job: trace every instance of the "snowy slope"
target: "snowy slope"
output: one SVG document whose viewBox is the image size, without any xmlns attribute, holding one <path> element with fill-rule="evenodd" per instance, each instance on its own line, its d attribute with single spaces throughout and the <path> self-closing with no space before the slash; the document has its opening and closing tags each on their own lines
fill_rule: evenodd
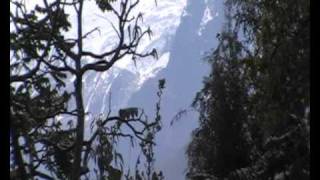
<svg viewBox="0 0 320 180">
<path fill-rule="evenodd" d="M 184 155 L 186 146 L 190 139 L 190 133 L 196 126 L 197 114 L 192 114 L 185 118 L 186 121 L 172 127 L 169 126 L 170 121 L 177 111 L 189 106 L 196 92 L 201 88 L 203 76 L 207 74 L 208 66 L 202 60 L 205 53 L 216 45 L 215 35 L 220 29 L 223 15 L 222 0 L 158 0 L 157 7 L 154 0 L 140 0 L 138 7 L 134 13 L 142 12 L 144 16 L 143 27 L 150 27 L 153 32 L 152 39 L 146 38 L 142 41 L 139 51 L 144 52 L 156 48 L 160 59 L 146 58 L 137 61 L 136 67 L 130 57 L 119 60 L 108 72 L 99 73 L 89 72 L 84 76 L 84 96 L 85 110 L 95 117 L 102 113 L 108 113 L 108 99 L 111 92 L 112 113 L 116 114 L 119 108 L 130 106 L 138 106 L 144 108 L 148 115 L 153 116 L 156 99 L 157 80 L 165 77 L 167 82 L 161 111 L 164 123 L 164 127 L 159 136 L 156 149 L 157 169 L 162 169 L 167 180 L 183 180 L 187 164 L 186 158 Z M 111 48 L 117 41 L 117 36 L 109 22 L 115 23 L 115 17 L 100 13 L 94 1 L 85 1 L 83 16 L 84 33 L 88 32 L 97 27 L 99 31 L 92 34 L 84 41 L 84 48 L 97 53 L 101 53 Z M 134 163 L 135 159 L 130 159 L 137 154 L 122 148 L 123 152 L 128 156 L 123 159 L 128 159 Z M 75 17 L 70 8 L 70 20 L 76 25 Z M 66 33 L 67 37 L 74 37 L 76 33 L 74 28 L 71 32 Z M 72 88 L 72 78 L 69 83 Z M 88 128 L 90 122 L 86 122 Z M 35 5 L 30 2 L 30 6 Z"/>
<path fill-rule="evenodd" d="M 199 117 L 196 113 L 191 113 L 183 119 L 184 121 L 172 127 L 169 124 L 173 116 L 180 110 L 189 106 L 196 92 L 202 87 L 202 77 L 208 73 L 208 66 L 202 59 L 205 53 L 215 46 L 216 42 L 215 36 L 219 31 L 222 24 L 223 11 L 222 4 L 222 0 L 163 0 L 159 1 L 156 7 L 153 0 L 142 0 L 137 10 L 144 12 L 144 22 L 145 26 L 150 26 L 153 31 L 153 36 L 150 41 L 147 37 L 142 43 L 140 51 L 149 50 L 153 48 L 157 49 L 160 57 L 157 61 L 151 58 L 142 59 L 137 62 L 137 66 L 128 58 L 124 58 L 115 65 L 110 72 L 106 72 L 101 74 L 89 73 L 85 80 L 85 96 L 86 110 L 94 114 L 105 113 L 108 111 L 108 97 L 110 91 L 112 96 L 112 112 L 117 113 L 118 109 L 127 106 L 135 106 L 142 107 L 149 116 L 153 116 L 156 99 L 157 81 L 161 78 L 166 78 L 167 82 L 161 112 L 164 127 L 158 136 L 157 140 L 156 155 L 156 168 L 163 171 L 167 179 L 172 179 L 181 180 L 185 179 L 185 171 L 187 167 L 187 160 L 184 154 L 188 143 L 190 139 L 190 133 L 197 125 L 196 119 Z M 84 20 L 85 26 L 89 28 L 85 31 L 89 31 L 98 26 L 101 28 L 101 35 L 97 34 L 87 41 L 86 48 L 96 51 L 101 52 L 109 48 L 116 40 L 116 35 L 112 33 L 112 29 L 108 28 L 108 22 L 101 15 L 91 16 L 83 15 L 88 18 Z M 124 158 L 130 161 L 129 164 L 133 165 L 137 153 L 133 150 L 127 149 L 124 144 L 120 149 L 124 154 Z M 95 12 L 93 4 L 84 12 L 88 13 Z"/>
<path fill-rule="evenodd" d="M 143 108 L 149 114 L 154 114 L 155 109 L 154 104 L 157 98 L 155 94 L 158 79 L 162 78 L 166 78 L 166 86 L 162 99 L 161 114 L 163 122 L 163 128 L 157 136 L 156 159 L 156 167 L 163 171 L 167 179 L 172 179 L 181 180 L 185 179 L 186 168 L 187 168 L 186 148 L 190 140 L 191 132 L 197 125 L 198 114 L 193 111 L 182 117 L 181 121 L 176 123 L 170 127 L 170 122 L 176 113 L 183 109 L 188 109 L 197 91 L 201 90 L 203 77 L 209 73 L 209 66 L 203 59 L 206 53 L 217 45 L 216 34 L 221 30 L 223 19 L 223 9 L 222 0 L 188 0 L 186 6 L 182 12 L 180 23 L 169 50 L 170 54 L 168 66 L 160 71 L 155 78 L 150 78 L 146 80 L 140 90 L 133 94 L 128 102 L 130 106 L 138 105 Z"/>
<path fill-rule="evenodd" d="M 94 114 L 101 113 L 106 113 L 107 109 L 106 105 L 108 94 L 111 89 L 112 103 L 112 109 L 116 110 L 125 106 L 131 94 L 138 91 L 145 81 L 150 78 L 155 77 L 158 72 L 167 66 L 170 54 L 169 50 L 170 44 L 177 28 L 179 26 L 181 13 L 186 4 L 186 0 L 164 0 L 158 1 L 157 6 L 154 1 L 148 0 L 141 0 L 138 6 L 132 14 L 136 16 L 139 12 L 143 13 L 144 20 L 142 26 L 144 28 L 150 27 L 153 33 L 151 39 L 145 37 L 140 45 L 139 51 L 144 52 L 149 51 L 156 47 L 160 58 L 156 60 L 150 57 L 137 60 L 136 66 L 130 57 L 126 57 L 117 62 L 113 68 L 108 72 L 100 73 L 99 74 L 90 72 L 84 77 L 84 96 L 86 111 L 90 112 Z M 98 8 L 93 1 L 86 1 L 83 15 L 84 19 L 83 24 L 84 28 L 84 32 L 88 32 L 97 27 L 99 28 L 99 32 L 95 32 L 84 41 L 84 48 L 97 53 L 101 53 L 111 48 L 117 41 L 117 36 L 109 22 L 116 24 L 115 17 L 111 16 L 107 13 L 99 13 Z M 68 36 L 75 36 L 75 31 L 67 33 Z M 75 22 L 75 17 L 71 14 L 70 19 Z M 120 80 L 122 85 L 118 84 Z M 116 82 L 117 86 L 112 82 Z"/>
</svg>

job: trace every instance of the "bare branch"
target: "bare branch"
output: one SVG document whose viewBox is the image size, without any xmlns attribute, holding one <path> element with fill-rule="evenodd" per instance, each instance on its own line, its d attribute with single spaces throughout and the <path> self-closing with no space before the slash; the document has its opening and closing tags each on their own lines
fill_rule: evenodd
<svg viewBox="0 0 320 180">
<path fill-rule="evenodd" d="M 95 28 L 88 32 L 84 35 L 83 36 L 82 38 L 84 39 L 85 38 L 92 33 L 96 31 L 98 31 L 100 34 L 100 31 L 98 27 L 95 27 Z"/>
<path fill-rule="evenodd" d="M 33 174 L 36 176 L 38 176 L 45 179 L 50 180 L 52 180 L 56 179 L 48 175 L 38 171 L 33 171 Z"/>
</svg>

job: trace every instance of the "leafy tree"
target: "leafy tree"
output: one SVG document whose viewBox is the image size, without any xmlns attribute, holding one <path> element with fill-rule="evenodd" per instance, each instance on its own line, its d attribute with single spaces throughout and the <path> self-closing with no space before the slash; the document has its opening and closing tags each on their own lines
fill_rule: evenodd
<svg viewBox="0 0 320 180">
<path fill-rule="evenodd" d="M 219 177 L 229 179 L 309 179 L 310 173 L 309 161 L 310 149 L 310 97 L 309 93 L 310 87 L 309 77 L 310 71 L 310 40 L 309 1 L 271 0 L 254 1 L 248 0 L 226 0 L 227 29 L 219 35 L 220 44 L 211 57 L 212 73 L 204 83 L 205 87 L 196 98 L 200 112 L 200 127 L 196 130 L 188 151 L 190 175 L 194 175 L 193 169 L 203 172 L 202 176 L 213 177 Z M 211 125 L 202 122 L 213 122 L 228 118 L 231 114 L 232 119 L 243 119 L 238 127 L 244 127 L 245 140 L 241 142 L 243 148 L 248 146 L 249 158 L 229 160 L 238 154 L 236 146 L 224 148 L 220 145 L 218 136 L 225 137 L 230 136 L 230 138 L 223 138 L 224 144 L 230 144 L 241 136 L 229 126 L 230 130 L 225 126 L 224 131 L 216 131 L 223 126 L 216 124 Z M 220 111 L 227 108 L 222 103 L 230 105 L 234 102 L 244 112 L 243 116 L 234 116 L 228 111 Z M 232 78 L 233 70 L 221 62 L 228 62 L 228 58 L 221 60 L 220 55 L 233 55 L 229 52 L 236 52 L 233 60 L 237 74 Z M 230 86 L 229 92 L 237 92 L 235 97 L 228 99 L 232 95 L 227 93 L 228 84 L 237 83 L 239 86 Z M 218 156 L 218 152 L 233 152 L 230 156 Z M 231 163 L 233 168 L 226 167 L 227 162 Z M 233 37 L 232 41 L 226 41 L 226 37 Z M 218 106 L 211 102 L 220 102 Z M 219 116 L 212 116 L 221 112 Z M 215 161 L 208 162 L 216 157 Z M 193 176 L 193 179 L 202 178 Z M 220 162 L 225 162 L 216 166 Z"/>
<path fill-rule="evenodd" d="M 200 113 L 200 127 L 193 132 L 193 139 L 188 149 L 189 162 L 190 170 L 189 175 L 196 179 L 203 174 L 213 174 L 217 177 L 225 177 L 229 172 L 249 164 L 249 145 L 245 136 L 247 111 L 246 112 L 247 95 L 245 87 L 241 65 L 238 59 L 240 52 L 239 44 L 234 38 L 232 33 L 225 33 L 221 35 L 221 43 L 214 53 L 208 58 L 212 65 L 212 72 L 209 77 L 205 79 L 205 86 L 200 93 L 198 93 L 193 106 L 198 109 Z"/>
<path fill-rule="evenodd" d="M 131 15 L 132 10 L 136 7 L 139 1 L 120 0 L 119 2 L 104 0 L 95 1 L 102 12 L 114 14 L 117 18 L 117 24 L 111 24 L 118 36 L 118 40 L 112 50 L 99 54 L 84 49 L 83 44 L 86 37 L 99 29 L 94 29 L 88 32 L 83 32 L 82 14 L 86 1 L 63 1 L 59 0 L 51 1 L 44 0 L 42 5 L 38 4 L 32 9 L 27 9 L 24 1 L 9 1 L 15 8 L 10 11 L 10 19 L 12 27 L 10 35 L 10 47 L 12 56 L 10 60 L 11 112 L 11 134 L 12 166 L 10 170 L 12 178 L 21 179 L 31 179 L 38 177 L 49 179 L 72 179 L 77 180 L 85 176 L 89 177 L 90 172 L 95 171 L 98 179 L 120 179 L 122 172 L 111 165 L 111 160 L 122 159 L 121 155 L 115 151 L 114 145 L 121 137 L 139 140 L 143 149 L 148 144 L 154 144 L 153 137 L 157 131 L 151 130 L 160 127 L 160 117 L 152 121 L 148 120 L 142 111 L 125 119 L 120 116 L 108 117 L 100 117 L 92 121 L 92 132 L 87 141 L 84 137 L 84 121 L 87 113 L 84 109 L 83 94 L 83 78 L 88 71 L 102 72 L 107 71 L 118 61 L 126 56 L 132 56 L 132 60 L 149 56 L 157 56 L 156 51 L 141 53 L 137 51 L 140 41 L 147 35 L 151 35 L 151 29 L 143 30 L 140 26 L 142 15 L 135 16 Z M 74 9 L 77 19 L 75 24 L 70 23 L 66 9 L 70 7 Z M 75 78 L 72 92 L 67 91 L 65 83 L 68 78 Z M 77 37 L 67 38 L 63 34 L 73 28 L 77 30 Z M 76 107 L 73 111 L 67 105 L 73 99 Z M 126 126 L 132 131 L 127 134 L 123 133 L 121 128 Z M 87 166 L 90 162 L 94 162 L 97 168 L 91 169 Z M 88 58 L 92 58 L 94 62 L 87 62 Z M 63 116 L 62 120 L 57 120 L 58 116 Z M 160 86 L 160 91 L 164 88 Z"/>
<path fill-rule="evenodd" d="M 161 125 L 160 123 L 155 126 L 154 126 L 147 130 L 147 134 L 146 134 L 148 141 L 141 142 L 140 145 L 143 154 L 146 159 L 145 168 L 147 169 L 144 171 L 139 170 L 140 160 L 140 155 L 138 158 L 136 164 L 134 177 L 130 175 L 129 171 L 126 176 L 125 176 L 127 180 L 131 180 L 135 179 L 136 180 L 163 180 L 164 178 L 162 171 L 157 172 L 154 168 L 154 161 L 155 163 L 154 153 L 153 149 L 155 145 L 156 144 L 152 143 L 154 138 L 155 138 L 155 134 L 161 130 Z M 164 87 L 165 89 L 165 79 L 161 79 L 159 80 L 158 89 L 159 89 L 157 93 L 158 99 L 159 97 L 157 104 L 156 102 L 156 107 L 155 122 L 160 122 L 161 120 L 160 107 L 161 103 L 161 99 L 163 92 Z"/>
<path fill-rule="evenodd" d="M 255 47 L 252 54 L 247 58 L 246 62 L 248 78 L 253 90 L 251 98 L 251 117 L 252 127 L 259 127 L 262 140 L 256 139 L 257 148 L 260 155 L 256 159 L 251 167 L 254 169 L 258 167 L 262 169 L 256 176 L 263 178 L 272 178 L 276 177 L 294 179 L 309 179 L 309 158 L 310 152 L 309 115 L 310 103 L 309 98 L 310 84 L 309 80 L 310 70 L 310 28 L 309 13 L 310 1 L 263 1 L 254 3 L 249 1 L 234 1 L 230 4 L 241 10 L 234 13 L 234 17 L 238 21 L 242 20 L 243 33 L 251 37 Z M 254 14 L 249 9 L 254 7 L 257 9 Z"/>
</svg>

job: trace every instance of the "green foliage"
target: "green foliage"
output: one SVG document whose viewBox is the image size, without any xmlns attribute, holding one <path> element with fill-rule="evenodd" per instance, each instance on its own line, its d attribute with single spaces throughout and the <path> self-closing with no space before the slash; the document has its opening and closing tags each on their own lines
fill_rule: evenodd
<svg viewBox="0 0 320 180">
<path fill-rule="evenodd" d="M 292 1 L 286 0 L 282 1 L 272 0 L 259 1 L 243 0 L 227 0 L 226 5 L 226 15 L 227 21 L 225 29 L 219 37 L 220 44 L 209 58 L 212 68 L 210 76 L 206 78 L 203 90 L 197 94 L 194 105 L 200 112 L 200 126 L 194 133 L 193 139 L 188 149 L 189 161 L 189 177 L 194 180 L 199 173 L 230 179 L 309 179 L 310 173 L 309 165 L 310 145 L 310 121 L 309 117 L 310 101 L 310 84 L 309 80 L 310 70 L 310 42 L 309 1 Z M 242 159 L 236 157 L 239 153 L 243 153 Z"/>
<path fill-rule="evenodd" d="M 221 36 L 221 44 L 209 59 L 212 64 L 212 72 L 209 77 L 205 82 L 206 84 L 204 88 L 198 95 L 194 103 L 194 107 L 198 109 L 201 115 L 200 120 L 200 126 L 193 134 L 194 139 L 189 147 L 188 152 L 190 159 L 190 163 L 193 168 L 192 173 L 203 170 L 207 173 L 215 174 L 218 177 L 224 177 L 231 171 L 244 166 L 248 164 L 249 160 L 249 146 L 245 136 L 245 126 L 247 113 L 245 107 L 247 97 L 241 71 L 241 66 L 237 59 L 239 52 L 238 44 L 231 35 L 226 33 Z M 224 45 L 226 41 L 228 46 L 231 44 L 230 49 Z M 207 157 L 208 154 L 213 156 Z"/>
<path fill-rule="evenodd" d="M 160 109 L 161 99 L 165 85 L 165 79 L 160 79 L 158 83 L 158 90 L 157 94 L 158 98 L 159 98 L 157 103 L 156 104 L 156 113 L 154 122 L 150 124 L 152 126 L 148 126 L 145 133 L 145 137 L 146 141 L 143 141 L 139 144 L 143 154 L 146 160 L 146 162 L 144 165 L 146 169 L 145 171 L 139 171 L 140 159 L 140 155 L 137 159 L 134 176 L 130 175 L 129 171 L 126 176 L 126 180 L 164 180 L 164 176 L 162 172 L 162 171 L 157 172 L 154 168 L 155 157 L 154 156 L 154 150 L 155 144 L 154 142 L 156 133 L 160 131 L 162 126 L 161 122 Z"/>
<path fill-rule="evenodd" d="M 96 3 L 98 6 L 102 11 L 107 11 L 105 10 L 109 11 L 112 10 L 112 6 L 111 3 L 117 1 L 115 0 L 96 0 Z"/>
</svg>

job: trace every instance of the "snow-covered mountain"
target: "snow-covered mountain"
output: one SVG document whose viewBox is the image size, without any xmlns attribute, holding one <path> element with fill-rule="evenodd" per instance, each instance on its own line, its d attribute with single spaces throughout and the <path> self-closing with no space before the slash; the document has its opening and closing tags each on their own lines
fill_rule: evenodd
<svg viewBox="0 0 320 180">
<path fill-rule="evenodd" d="M 88 72 L 84 78 L 84 95 L 85 111 L 94 116 L 108 112 L 108 99 L 111 92 L 111 109 L 113 114 L 117 114 L 119 108 L 133 106 L 143 108 L 148 115 L 153 116 L 155 111 L 157 84 L 159 79 L 165 78 L 167 83 L 162 101 L 161 112 L 163 128 L 157 136 L 156 159 L 156 169 L 162 170 L 167 180 L 184 180 L 187 163 L 185 153 L 191 132 L 197 125 L 198 114 L 190 112 L 179 122 L 170 127 L 169 123 L 178 111 L 189 107 L 196 93 L 202 87 L 202 78 L 208 73 L 209 67 L 202 59 L 207 52 L 217 44 L 215 36 L 222 28 L 223 10 L 222 0 L 157 0 L 157 6 L 154 0 L 140 0 L 140 3 L 133 13 L 137 15 L 139 11 L 143 13 L 144 20 L 142 26 L 144 28 L 150 27 L 153 32 L 152 39 L 144 38 L 138 51 L 143 52 L 149 51 L 154 48 L 158 51 L 159 59 L 148 58 L 138 59 L 136 64 L 128 57 L 121 59 L 107 72 L 100 73 Z M 111 48 L 117 40 L 117 35 L 109 22 L 116 22 L 115 17 L 109 16 L 100 12 L 94 1 L 85 1 L 83 20 L 84 33 L 88 32 L 95 28 L 99 28 L 99 31 L 94 32 L 84 40 L 84 49 L 100 54 Z M 137 155 L 124 145 L 120 149 L 124 154 L 124 159 L 129 160 L 129 164 L 134 164 L 136 159 L 130 159 Z M 66 38 L 76 36 L 76 27 L 66 34 Z M 30 9 L 37 4 L 42 4 L 39 0 L 27 2 Z M 74 13 L 70 13 L 70 22 L 76 22 Z M 74 79 L 70 79 L 70 89 Z M 88 128 L 90 123 L 86 121 Z"/>
<path fill-rule="evenodd" d="M 94 114 L 106 112 L 108 110 L 107 103 L 108 92 L 112 91 L 112 109 L 115 110 L 126 106 L 131 94 L 137 92 L 143 85 L 146 80 L 150 78 L 155 77 L 160 70 L 166 67 L 169 61 L 170 52 L 169 48 L 176 30 L 180 23 L 180 19 L 181 13 L 186 4 L 186 0 L 162 0 L 156 3 L 149 0 L 141 0 L 132 15 L 137 15 L 140 11 L 143 15 L 143 19 L 142 28 L 146 28 L 150 27 L 153 33 L 151 39 L 147 38 L 143 39 L 138 50 L 141 52 L 151 51 L 154 47 L 158 50 L 159 59 L 156 60 L 151 57 L 138 59 L 136 64 L 132 61 L 130 57 L 126 57 L 117 62 L 110 71 L 98 74 L 94 72 L 90 72 L 84 77 L 85 85 L 84 98 L 86 106 L 86 110 Z M 95 28 L 99 28 L 99 32 L 97 31 L 84 40 L 84 48 L 100 54 L 111 48 L 117 41 L 117 33 L 112 29 L 111 23 L 117 24 L 115 17 L 100 12 L 94 1 L 86 1 L 86 3 L 83 14 L 84 19 L 83 24 L 84 28 L 84 32 L 88 32 Z M 67 34 L 71 36 L 75 35 L 76 31 L 72 31 Z M 71 13 L 70 19 L 76 18 Z"/>
<path fill-rule="evenodd" d="M 154 1 L 142 0 L 136 9 L 134 13 L 142 12 L 144 16 L 144 20 L 143 25 L 145 29 L 149 25 L 153 32 L 151 40 L 147 38 L 143 39 L 139 50 L 145 52 L 156 47 L 160 58 L 156 60 L 151 57 L 138 60 L 136 66 L 130 57 L 126 57 L 117 62 L 110 71 L 98 74 L 93 72 L 88 73 L 84 79 L 85 83 L 85 98 L 86 110 L 92 112 L 93 114 L 106 112 L 106 97 L 111 90 L 113 102 L 112 106 L 115 110 L 121 107 L 126 106 L 131 95 L 139 90 L 148 79 L 155 77 L 163 69 L 167 67 L 169 61 L 173 61 L 171 66 L 177 68 L 185 68 L 185 66 L 181 66 L 175 63 L 186 63 L 181 61 L 172 60 L 176 58 L 172 56 L 173 47 L 179 44 L 174 44 L 175 40 L 179 36 L 183 39 L 189 39 L 178 46 L 196 46 L 192 40 L 194 36 L 201 40 L 201 36 L 205 42 L 199 44 L 195 49 L 201 49 L 201 53 L 207 52 L 210 42 L 208 41 L 214 41 L 214 33 L 211 33 L 209 38 L 205 33 L 206 27 L 212 24 L 212 20 L 220 14 L 211 4 L 217 4 L 206 0 L 189 0 L 187 8 L 187 0 L 160 0 L 156 5 Z M 117 40 L 117 36 L 115 32 L 111 27 L 110 22 L 116 22 L 114 17 L 106 15 L 99 11 L 94 1 L 86 1 L 87 4 L 84 9 L 83 15 L 84 19 L 83 23 L 84 27 L 84 32 L 88 32 L 97 27 L 99 28 L 99 32 L 97 31 L 84 40 L 84 48 L 100 54 L 111 48 Z M 197 6 L 200 8 L 197 15 L 193 14 L 192 9 Z M 76 34 L 75 30 L 67 33 L 71 36 Z M 203 63 L 198 57 L 196 62 Z M 181 31 L 176 35 L 178 27 Z M 194 30 L 196 34 L 189 34 Z M 76 18 L 71 14 L 71 19 Z M 181 21 L 186 21 L 182 24 L 181 25 Z"/>
<path fill-rule="evenodd" d="M 111 114 L 117 114 L 119 108 L 124 108 L 129 106 L 142 107 L 151 118 L 155 112 L 156 95 L 158 79 L 166 78 L 166 87 L 162 100 L 161 113 L 163 124 L 163 128 L 158 135 L 156 141 L 156 169 L 162 170 L 167 180 L 184 180 L 187 166 L 187 159 L 185 155 L 186 147 L 190 139 L 191 132 L 197 125 L 198 114 L 191 112 L 182 118 L 180 122 L 170 126 L 171 120 L 178 111 L 189 107 L 197 91 L 201 89 L 203 76 L 208 73 L 209 67 L 202 59 L 207 52 L 217 44 L 215 37 L 222 27 L 223 11 L 222 0 L 157 0 L 157 6 L 154 0 L 140 0 L 140 3 L 133 13 L 137 15 L 140 11 L 144 14 L 142 28 L 151 28 L 153 35 L 151 39 L 147 38 L 143 39 L 138 50 L 143 53 L 154 48 L 158 51 L 159 60 L 148 58 L 138 59 L 136 65 L 129 56 L 119 60 L 109 71 L 101 73 L 87 72 L 84 78 L 84 96 L 85 110 L 95 117 L 102 113 L 108 113 L 109 107 L 109 98 L 111 94 Z M 83 33 L 88 32 L 95 28 L 100 28 L 84 40 L 84 48 L 89 51 L 100 53 L 107 51 L 117 42 L 117 35 L 110 23 L 116 23 L 115 17 L 100 12 L 94 1 L 85 1 L 83 16 Z M 121 143 L 120 149 L 130 166 L 135 163 L 137 152 L 126 145 Z M 76 27 L 69 32 L 65 33 L 65 37 L 74 37 L 76 33 Z M 70 22 L 76 22 L 75 15 L 70 8 Z M 30 9 L 36 4 L 42 4 L 37 0 L 29 2 Z M 86 121 L 86 127 L 89 131 L 90 122 Z M 69 84 L 71 89 L 73 80 L 71 78 Z"/>
<path fill-rule="evenodd" d="M 197 127 L 198 114 L 192 111 L 188 113 L 180 121 L 172 126 L 169 125 L 171 120 L 178 111 L 189 108 L 195 95 L 202 87 L 203 76 L 208 75 L 209 66 L 203 59 L 206 53 L 210 51 L 217 44 L 216 35 L 221 29 L 224 16 L 222 0 L 203 1 L 199 0 L 188 0 L 186 5 L 181 13 L 180 22 L 170 46 L 170 55 L 168 65 L 159 72 L 155 78 L 148 79 L 139 90 L 131 96 L 128 105 L 132 106 L 137 105 L 142 107 L 151 114 L 155 112 L 154 104 L 156 97 L 155 93 L 158 79 L 165 78 L 167 82 L 165 91 L 162 102 L 162 116 L 164 123 L 164 128 L 158 135 L 157 141 L 156 156 L 157 160 L 156 164 L 159 169 L 163 170 L 167 179 L 174 179 L 181 180 L 185 179 L 185 173 L 187 166 L 187 160 L 185 155 L 186 147 L 190 140 L 191 131 Z"/>
<path fill-rule="evenodd" d="M 167 82 L 162 102 L 161 112 L 163 123 L 163 130 L 158 134 L 156 152 L 156 168 L 163 170 L 167 180 L 180 180 L 185 179 L 185 172 L 187 165 L 185 151 L 190 138 L 191 131 L 196 127 L 198 114 L 190 112 L 180 122 L 170 126 L 170 121 L 178 111 L 189 107 L 196 93 L 202 87 L 202 78 L 208 73 L 209 67 L 202 59 L 207 52 L 216 45 L 216 35 L 222 27 L 223 10 L 222 0 L 158 0 L 158 6 L 152 0 L 142 0 L 135 13 L 141 11 L 144 16 L 144 27 L 150 26 L 153 32 L 151 40 L 147 38 L 142 42 L 140 50 L 145 51 L 156 48 L 159 54 L 159 59 L 145 58 L 137 61 L 136 67 L 130 58 L 121 59 L 110 71 L 98 74 L 93 72 L 88 73 L 84 80 L 84 91 L 86 110 L 94 115 L 108 112 L 108 99 L 111 91 L 112 103 L 111 110 L 115 115 L 118 109 L 130 106 L 142 107 L 148 115 L 153 116 L 155 111 L 157 84 L 159 79 L 165 78 Z M 85 48 L 100 53 L 111 47 L 117 38 L 109 23 L 113 18 L 100 14 L 91 12 L 98 12 L 94 3 L 87 1 L 88 5 L 84 11 L 84 26 L 87 32 L 96 27 L 100 27 L 100 33 L 95 33 L 86 40 Z M 131 160 L 134 164 L 136 153 L 122 146 L 121 148 L 125 159 Z"/>
</svg>

